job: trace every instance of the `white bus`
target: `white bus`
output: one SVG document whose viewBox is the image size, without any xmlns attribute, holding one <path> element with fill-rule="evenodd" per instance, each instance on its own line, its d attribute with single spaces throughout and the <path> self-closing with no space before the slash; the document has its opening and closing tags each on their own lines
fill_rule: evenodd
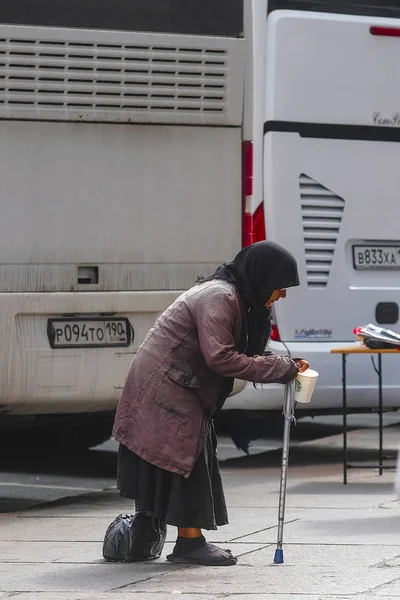
<svg viewBox="0 0 400 600">
<path fill-rule="evenodd" d="M 279 352 L 289 351 L 295 356 L 305 356 L 321 375 L 310 409 L 315 413 L 341 411 L 341 360 L 330 354 L 331 349 L 355 341 L 352 328 L 371 322 L 399 331 L 400 275 L 400 178 L 398 166 L 400 158 L 400 82 L 396 75 L 398 51 L 400 47 L 400 0 L 273 0 L 268 2 L 265 13 L 254 20 L 255 125 L 253 177 L 258 177 L 250 210 L 265 222 L 267 238 L 278 241 L 292 251 L 299 263 L 301 286 L 289 292 L 287 300 L 276 305 L 276 319 L 272 347 Z M 350 357 L 348 361 L 349 404 L 354 411 L 376 408 L 378 378 L 368 357 Z M 229 407 L 282 409 L 282 391 L 278 385 L 257 392 L 249 385 L 244 392 L 230 400 Z M 400 406 L 400 373 L 397 356 L 383 359 L 384 401 L 387 408 Z"/>
<path fill-rule="evenodd" d="M 175 1 L 141 0 L 1 0 L 0 11 L 0 428 L 26 427 L 51 429 L 61 441 L 64 427 L 71 446 L 81 443 L 94 444 L 109 436 L 111 421 L 131 360 L 155 319 L 183 290 L 191 286 L 199 273 L 208 273 L 241 248 L 243 109 L 246 53 L 242 0 Z"/>
<path fill-rule="evenodd" d="M 109 435 L 111 418 L 133 355 L 159 313 L 201 274 L 207 274 L 245 245 L 266 236 L 287 246 L 298 257 L 302 285 L 276 308 L 276 323 L 274 349 L 308 357 L 321 376 L 313 404 L 314 411 L 340 408 L 340 365 L 329 349 L 352 340 L 352 327 L 372 320 L 396 328 L 400 285 L 398 264 L 379 264 L 379 256 L 397 257 L 400 246 L 397 159 L 400 154 L 398 87 L 395 73 L 400 15 L 400 2 L 336 1 L 194 0 L 110 0 L 100 3 L 93 0 L 3 0 L 0 5 L 0 335 L 0 427 L 52 428 L 60 441 L 74 429 L 73 443 L 95 444 Z M 375 405 L 375 374 L 365 361 L 352 360 L 356 368 L 349 370 L 349 404 L 361 410 Z M 249 385 L 227 403 L 226 408 L 282 409 L 282 391 L 278 385 L 259 391 Z M 384 360 L 385 402 L 398 407 L 400 382 L 395 360 Z"/>
</svg>

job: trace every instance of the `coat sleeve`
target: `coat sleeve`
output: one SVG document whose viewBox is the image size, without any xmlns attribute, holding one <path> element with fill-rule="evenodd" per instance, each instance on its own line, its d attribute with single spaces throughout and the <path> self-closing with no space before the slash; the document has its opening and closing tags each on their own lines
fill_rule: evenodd
<svg viewBox="0 0 400 600">
<path fill-rule="evenodd" d="M 282 357 L 272 353 L 262 356 L 249 357 L 237 351 L 234 335 L 235 326 L 239 318 L 240 307 L 235 296 L 225 290 L 215 286 L 197 300 L 192 310 L 193 317 L 197 328 L 201 351 L 210 369 L 226 377 L 236 378 L 256 383 L 288 383 L 294 379 L 298 372 L 298 366 L 288 357 Z"/>
</svg>

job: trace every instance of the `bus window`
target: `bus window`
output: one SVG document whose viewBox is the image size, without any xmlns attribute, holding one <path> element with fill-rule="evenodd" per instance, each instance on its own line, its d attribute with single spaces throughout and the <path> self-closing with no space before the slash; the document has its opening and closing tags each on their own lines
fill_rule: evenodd
<svg viewBox="0 0 400 600">
<path fill-rule="evenodd" d="M 243 37 L 243 0 L 211 0 L 199 2 L 195 0 L 176 0 L 169 2 L 162 0 L 107 0 L 100 2 L 96 0 L 2 0 L 0 4 L 0 23 L 5 24 L 34 25 L 109 30 L 135 31 L 216 36 Z"/>
<path fill-rule="evenodd" d="M 301 10 L 309 11 L 372 16 L 376 16 L 400 18 L 400 0 L 385 0 L 381 1 L 377 0 L 271 0 L 268 4 L 268 8 L 269 12 L 280 9 Z"/>
</svg>

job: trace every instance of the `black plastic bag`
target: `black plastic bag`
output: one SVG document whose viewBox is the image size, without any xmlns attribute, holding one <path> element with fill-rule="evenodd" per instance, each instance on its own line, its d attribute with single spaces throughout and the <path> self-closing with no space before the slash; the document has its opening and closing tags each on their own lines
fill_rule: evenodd
<svg viewBox="0 0 400 600">
<path fill-rule="evenodd" d="M 159 519 L 155 519 L 143 513 L 138 513 L 134 515 L 119 515 L 109 526 L 106 531 L 103 546 L 103 556 L 107 561 L 136 562 L 159 558 L 163 549 L 167 532 L 167 528 L 165 522 Z"/>
<path fill-rule="evenodd" d="M 364 339 L 364 345 L 371 349 L 390 349 L 395 350 L 397 347 L 393 344 L 382 341 L 372 338 L 368 338 Z"/>
</svg>

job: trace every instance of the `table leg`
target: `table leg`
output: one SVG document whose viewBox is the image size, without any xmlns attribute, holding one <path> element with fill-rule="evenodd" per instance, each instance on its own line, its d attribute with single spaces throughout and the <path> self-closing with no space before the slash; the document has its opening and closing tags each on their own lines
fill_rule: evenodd
<svg viewBox="0 0 400 600">
<path fill-rule="evenodd" d="M 379 390 L 379 474 L 382 475 L 383 471 L 382 467 L 383 463 L 383 401 L 382 378 L 382 355 L 378 353 L 378 368 Z"/>
<path fill-rule="evenodd" d="M 343 482 L 346 486 L 347 482 L 347 392 L 346 371 L 346 367 L 347 355 L 343 353 L 342 358 L 342 382 L 343 390 L 342 394 L 343 408 Z"/>
</svg>

